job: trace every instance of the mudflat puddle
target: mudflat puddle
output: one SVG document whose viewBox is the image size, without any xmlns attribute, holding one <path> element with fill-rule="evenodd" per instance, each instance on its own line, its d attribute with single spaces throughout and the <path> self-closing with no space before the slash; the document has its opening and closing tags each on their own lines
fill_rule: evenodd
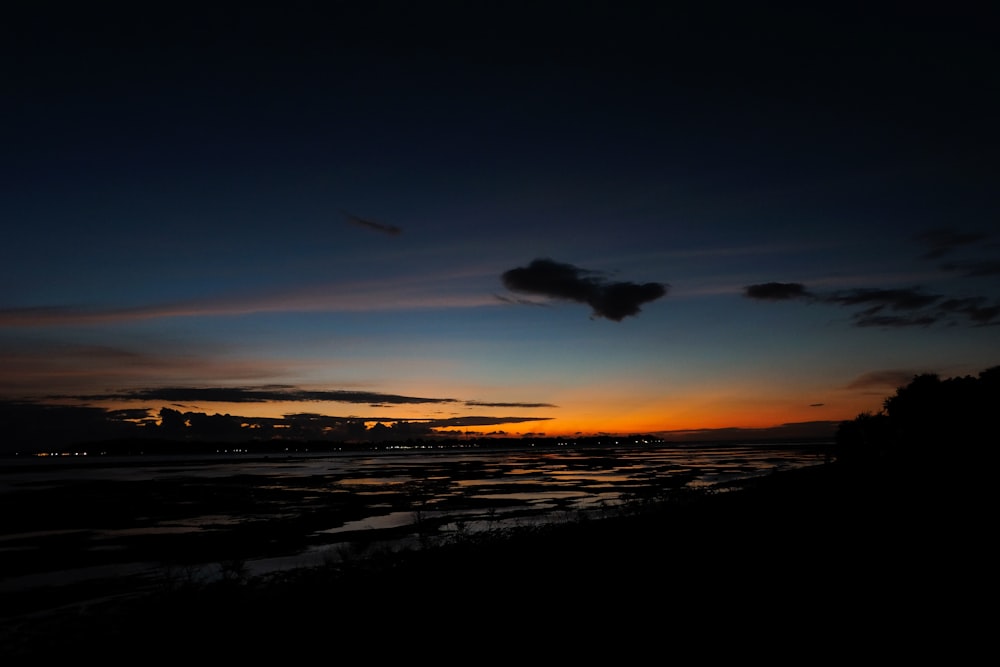
<svg viewBox="0 0 1000 667">
<path fill-rule="evenodd" d="M 667 446 L 593 449 L 454 450 L 239 457 L 172 457 L 78 460 L 19 460 L 0 465 L 0 593 L 14 593 L 126 577 L 155 581 L 170 577 L 205 578 L 264 574 L 282 569 L 313 566 L 361 556 L 374 550 L 406 548 L 480 532 L 577 519 L 582 515 L 616 511 L 630 503 L 654 500 L 688 489 L 711 487 L 776 471 L 823 463 L 823 448 L 816 445 Z"/>
</svg>

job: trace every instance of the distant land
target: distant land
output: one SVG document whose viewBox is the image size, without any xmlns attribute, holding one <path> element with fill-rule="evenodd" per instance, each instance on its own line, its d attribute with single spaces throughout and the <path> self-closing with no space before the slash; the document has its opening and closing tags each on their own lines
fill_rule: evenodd
<svg viewBox="0 0 1000 667">
<path fill-rule="evenodd" d="M 282 451 L 287 447 L 316 449 L 370 448 L 385 443 L 411 443 L 464 446 L 474 441 L 491 446 L 512 446 L 519 441 L 529 445 L 533 442 L 611 442 L 622 438 L 656 440 L 671 443 L 726 441 L 776 442 L 833 440 L 840 421 L 815 421 L 783 424 L 768 428 L 724 428 L 693 430 L 665 430 L 641 435 L 617 433 L 512 433 L 496 430 L 485 433 L 455 424 L 446 429 L 435 429 L 429 423 L 309 414 L 288 415 L 283 419 L 275 419 L 161 409 L 157 418 L 146 408 L 112 410 L 91 406 L 46 404 L 24 401 L 0 401 L 0 454 L 54 452 L 69 453 L 83 450 L 171 448 L 176 451 L 205 450 L 207 443 L 230 449 L 239 448 L 257 451 Z M 503 423 L 502 418 L 489 418 L 495 425 Z"/>
<path fill-rule="evenodd" d="M 544 449 L 565 449 L 677 446 L 719 446 L 739 444 L 755 445 L 833 445 L 834 437 L 806 436 L 765 437 L 760 431 L 739 429 L 719 429 L 716 439 L 709 437 L 713 432 L 687 432 L 683 437 L 667 438 L 652 434 L 606 435 L 569 438 L 557 437 L 476 437 L 415 439 L 403 441 L 369 441 L 361 442 L 285 440 L 230 442 L 195 440 L 178 440 L 144 437 L 85 442 L 57 447 L 25 447 L 0 451 L 0 456 L 11 457 L 25 456 L 74 457 L 185 455 L 259 455 L 263 456 L 355 452 L 479 449 L 496 450 L 537 448 Z"/>
</svg>

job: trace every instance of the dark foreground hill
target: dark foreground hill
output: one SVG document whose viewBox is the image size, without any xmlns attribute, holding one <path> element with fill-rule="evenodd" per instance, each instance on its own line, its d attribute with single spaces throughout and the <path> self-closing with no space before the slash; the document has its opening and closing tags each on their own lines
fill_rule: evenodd
<svg viewBox="0 0 1000 667">
<path fill-rule="evenodd" d="M 987 536 L 976 497 L 963 493 L 963 486 L 927 477 L 851 469 L 827 464 L 799 470 L 777 473 L 730 491 L 694 494 L 669 502 L 637 507 L 611 518 L 556 525 L 403 553 L 373 554 L 346 565 L 297 571 L 263 579 L 164 590 L 142 597 L 18 622 L 4 628 L 2 656 L 12 659 L 99 659 L 107 663 L 178 660 L 289 661 L 322 654 L 329 661 L 497 661 L 501 655 L 567 660 L 636 658 L 654 645 L 662 655 L 783 654 L 810 658 L 895 659 L 915 655 L 957 659 L 986 618 L 973 611 L 972 598 L 990 589 L 985 567 Z"/>
</svg>

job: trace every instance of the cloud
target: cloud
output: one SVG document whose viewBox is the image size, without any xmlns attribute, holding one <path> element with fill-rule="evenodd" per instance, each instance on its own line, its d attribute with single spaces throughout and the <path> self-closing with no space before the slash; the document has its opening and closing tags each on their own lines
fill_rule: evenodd
<svg viewBox="0 0 1000 667">
<path fill-rule="evenodd" d="M 352 224 L 372 229 L 393 236 L 401 234 L 402 230 L 398 227 L 359 217 L 344 211 L 343 213 Z"/>
<path fill-rule="evenodd" d="M 984 326 L 1000 319 L 1000 302 L 995 302 L 991 305 L 985 305 L 988 301 L 983 297 L 971 297 L 958 299 L 949 299 L 938 305 L 941 310 L 951 313 L 956 313 L 964 315 L 969 319 Z"/>
<path fill-rule="evenodd" d="M 7 453 L 22 451 L 43 451 L 49 447 L 106 439 L 126 437 L 138 431 L 140 426 L 132 421 L 150 417 L 145 411 L 110 411 L 95 407 L 83 406 L 49 405 L 31 402 L 0 400 L 0 421 L 4 426 L 4 436 L 0 444 L 0 452 Z"/>
<path fill-rule="evenodd" d="M 904 386 L 910 382 L 919 372 L 909 370 L 895 369 L 886 369 L 864 373 L 853 380 L 845 387 L 852 390 L 861 389 L 876 389 L 881 390 L 887 388 L 893 388 Z"/>
<path fill-rule="evenodd" d="M 498 425 L 550 420 L 552 417 L 527 417 L 509 416 L 497 417 L 477 415 L 446 418 L 431 418 L 397 419 L 389 417 L 337 417 L 311 413 L 300 413 L 292 415 L 286 415 L 284 420 L 271 420 L 290 424 L 300 431 L 322 432 L 328 437 L 333 434 L 343 438 L 346 433 L 353 437 L 370 436 L 387 439 L 392 439 L 438 435 L 444 433 L 439 429 L 448 429 Z M 368 428 L 365 423 L 374 425 Z"/>
<path fill-rule="evenodd" d="M 670 287 L 665 284 L 652 282 L 641 284 L 629 282 L 608 282 L 599 277 L 600 273 L 547 259 L 536 259 L 527 266 L 508 270 L 502 274 L 502 281 L 510 291 L 540 295 L 552 298 L 588 304 L 593 310 L 594 316 L 616 321 L 639 314 L 641 305 L 663 297 Z"/>
<path fill-rule="evenodd" d="M 470 407 L 511 408 L 556 408 L 554 404 L 533 402 L 506 402 L 462 401 L 452 398 L 422 397 L 407 396 L 385 393 L 348 390 L 305 390 L 291 385 L 273 385 L 236 387 L 178 387 L 144 388 L 109 394 L 77 396 L 49 396 L 50 400 L 70 398 L 89 401 L 118 400 L 164 401 L 177 405 L 194 404 L 206 402 L 237 403 L 282 402 L 334 402 L 358 404 L 367 404 L 374 407 L 408 404 L 437 404 L 460 403 Z"/>
<path fill-rule="evenodd" d="M 980 327 L 1000 322 L 1000 301 L 988 305 L 986 297 L 975 297 L 946 299 L 941 295 L 927 294 L 917 288 L 888 290 L 880 289 L 860 289 L 836 293 L 823 298 L 825 302 L 843 305 L 869 305 L 853 315 L 856 326 L 863 327 L 875 326 L 890 327 L 928 326 L 938 323 L 955 323 L 955 315 Z M 909 311 L 900 315 L 898 311 Z"/>
<path fill-rule="evenodd" d="M 899 328 L 904 327 L 918 326 L 927 327 L 941 321 L 943 318 L 937 315 L 929 314 L 912 316 L 898 315 L 886 315 L 876 314 L 871 311 L 863 311 L 862 313 L 858 313 L 853 316 L 856 326 L 861 327 Z"/>
<path fill-rule="evenodd" d="M 554 404 L 534 402 L 502 402 L 462 401 L 452 398 L 406 396 L 386 393 L 348 390 L 306 390 L 288 385 L 271 385 L 235 387 L 188 387 L 182 386 L 138 389 L 99 395 L 48 396 L 47 400 L 102 401 L 114 400 L 163 401 L 180 408 L 194 404 L 207 403 L 327 402 L 366 404 L 372 407 L 389 407 L 397 405 L 444 404 L 460 403 L 469 407 L 506 408 L 555 408 Z M 441 426 L 450 426 L 460 423 L 469 426 L 469 420 L 476 421 L 475 425 L 513 423 L 551 418 L 527 417 L 494 417 L 490 416 L 458 417 L 442 419 L 429 418 L 400 420 L 396 417 L 364 417 L 365 422 L 378 421 L 399 423 L 403 421 Z M 333 417 L 303 412 L 314 426 L 320 420 L 330 424 L 353 418 Z M 303 422 L 301 414 L 295 422 Z"/>
<path fill-rule="evenodd" d="M 895 310 L 914 310 L 926 307 L 941 299 L 942 295 L 925 294 L 921 292 L 919 288 L 898 289 L 860 288 L 834 293 L 822 299 L 827 302 L 845 305 L 858 305 L 871 304 L 870 311 L 876 312 L 884 308 L 889 308 Z"/>
<path fill-rule="evenodd" d="M 808 298 L 812 296 L 801 283 L 790 283 L 770 282 L 767 283 L 751 285 L 744 287 L 744 295 L 748 298 L 759 300 L 787 300 L 799 298 Z"/>
<path fill-rule="evenodd" d="M 294 312 L 357 312 L 424 309 L 467 308 L 493 304 L 496 300 L 489 295 L 462 291 L 460 282 L 452 276 L 431 274 L 414 279 L 401 286 L 398 280 L 384 279 L 335 285 L 321 284 L 290 289 L 190 299 L 186 301 L 131 307 L 102 309 L 63 305 L 0 308 L 0 328 L 69 326 L 74 325 L 99 325 L 164 318 L 219 316 L 231 316 L 261 313 Z"/>
<path fill-rule="evenodd" d="M 920 311 L 943 299 L 940 295 L 926 294 L 916 288 L 906 289 L 889 289 L 861 288 L 831 294 L 822 298 L 823 302 L 847 306 L 868 306 L 852 316 L 857 327 L 881 327 L 886 328 L 920 326 L 929 326 L 941 320 L 943 313 L 930 311 Z M 886 314 L 886 310 L 895 311 L 919 311 L 902 314 Z"/>
<path fill-rule="evenodd" d="M 938 259 L 948 254 L 958 247 L 976 243 L 987 238 L 987 234 L 961 232 L 950 229 L 937 229 L 926 231 L 916 236 L 917 241 L 928 248 L 920 258 L 927 259 Z"/>
<path fill-rule="evenodd" d="M 959 272 L 968 277 L 983 277 L 996 275 L 1000 275 L 1000 260 L 968 260 L 962 261 L 946 262 L 940 266 L 945 271 Z"/>
<path fill-rule="evenodd" d="M 500 403 L 473 401 L 466 401 L 464 405 L 476 407 L 493 407 L 516 408 L 554 408 L 558 406 L 546 403 Z"/>
<path fill-rule="evenodd" d="M 852 316 L 854 326 L 892 328 L 919 326 L 925 327 L 937 324 L 953 325 L 963 321 L 974 326 L 987 326 L 1000 325 L 1000 299 L 977 296 L 949 297 L 945 295 L 925 292 L 919 287 L 887 289 L 879 288 L 862 288 L 819 294 L 809 291 L 803 284 L 770 282 L 746 286 L 744 290 L 744 297 L 759 300 L 784 300 L 803 299 L 812 302 L 859 308 Z M 949 229 L 937 229 L 918 234 L 915 239 L 929 248 L 922 257 L 926 259 L 937 259 L 952 252 L 959 247 L 976 244 L 988 238 L 986 234 L 975 232 L 961 232 Z M 963 273 L 966 277 L 983 277 L 1000 275 L 1000 259 L 962 259 L 942 263 L 941 270 Z"/>
<path fill-rule="evenodd" d="M 416 397 L 373 392 L 340 390 L 324 391 L 305 390 L 283 385 L 269 385 L 260 387 L 172 387 L 139 389 L 113 394 L 74 397 L 85 400 L 161 400 L 176 403 L 221 402 L 229 403 L 318 401 L 380 405 L 400 404 L 457 403 L 457 399 Z"/>
<path fill-rule="evenodd" d="M 73 446 L 111 439 L 153 438 L 183 441 L 225 441 L 230 442 L 265 441 L 275 438 L 335 441 L 390 440 L 448 435 L 446 430 L 550 420 L 551 417 L 490 416 L 474 415 L 464 417 L 403 419 L 374 416 L 335 416 L 312 413 L 296 413 L 277 418 L 185 411 L 164 407 L 159 408 L 157 419 L 149 409 L 107 409 L 89 406 L 62 405 L 0 400 L 0 420 L 5 426 L 4 438 L 0 443 L 0 453 L 23 451 L 43 451 L 51 447 Z"/>
<path fill-rule="evenodd" d="M 925 327 L 940 323 L 955 323 L 956 319 L 963 319 L 977 326 L 1000 324 L 1000 302 L 989 303 L 985 297 L 974 297 L 946 299 L 943 295 L 926 293 L 918 287 L 890 289 L 872 288 L 859 288 L 822 294 L 810 291 L 803 284 L 771 282 L 746 286 L 743 293 L 745 297 L 757 300 L 783 301 L 798 299 L 847 307 L 862 307 L 851 316 L 856 327 L 870 327 L 895 328 L 918 326 Z"/>
<path fill-rule="evenodd" d="M 535 421 L 544 421 L 552 419 L 551 417 L 516 417 L 512 416 L 502 417 L 476 416 L 468 416 L 464 417 L 456 417 L 443 419 L 429 420 L 423 423 L 432 428 L 459 427 L 488 426 L 512 423 L 521 423 Z"/>
<path fill-rule="evenodd" d="M 549 304 L 528 299 L 518 298 L 513 298 L 502 295 L 493 295 L 499 300 L 505 303 L 512 304 L 544 307 L 548 307 Z"/>
<path fill-rule="evenodd" d="M 933 304 L 941 299 L 941 295 L 925 294 L 918 289 L 887 289 L 861 288 L 826 294 L 819 294 L 808 290 L 801 283 L 788 283 L 770 282 L 744 287 L 744 296 L 756 300 L 785 301 L 797 299 L 844 306 L 866 306 L 852 316 L 855 326 L 861 327 L 878 326 L 883 327 L 928 326 L 942 319 L 944 314 L 939 312 L 919 312 L 911 314 L 886 314 L 885 311 L 918 311 Z"/>
<path fill-rule="evenodd" d="M 987 234 L 975 232 L 963 232 L 947 229 L 941 229 L 925 232 L 917 236 L 917 240 L 928 246 L 929 250 L 920 257 L 924 259 L 938 259 L 952 253 L 956 248 L 979 244 L 979 249 L 987 248 L 995 252 L 997 247 L 996 242 L 984 245 L 978 243 L 989 238 Z M 984 277 L 1000 275 L 1000 259 L 995 256 L 990 258 L 967 259 L 953 260 L 943 263 L 939 266 L 944 271 L 960 273 L 967 277 Z"/>
</svg>

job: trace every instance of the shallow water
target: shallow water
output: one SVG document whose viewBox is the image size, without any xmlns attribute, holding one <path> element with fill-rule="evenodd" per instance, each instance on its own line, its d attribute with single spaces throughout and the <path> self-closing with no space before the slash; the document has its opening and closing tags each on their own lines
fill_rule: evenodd
<svg viewBox="0 0 1000 667">
<path fill-rule="evenodd" d="M 372 550 L 405 548 L 485 531 L 571 520 L 586 514 L 609 512 L 627 503 L 660 497 L 680 489 L 713 486 L 770 472 L 822 463 L 825 449 L 817 445 L 662 446 L 621 449 L 589 449 L 348 453 L 244 456 L 17 459 L 0 462 L 0 505 L 5 517 L 0 533 L 0 592 L 20 591 L 43 585 L 61 585 L 112 576 L 162 576 L 167 569 L 184 568 L 186 576 L 207 578 L 220 575 L 220 563 L 231 559 L 245 574 L 258 575 L 295 567 L 310 566 L 356 557 Z"/>
</svg>

